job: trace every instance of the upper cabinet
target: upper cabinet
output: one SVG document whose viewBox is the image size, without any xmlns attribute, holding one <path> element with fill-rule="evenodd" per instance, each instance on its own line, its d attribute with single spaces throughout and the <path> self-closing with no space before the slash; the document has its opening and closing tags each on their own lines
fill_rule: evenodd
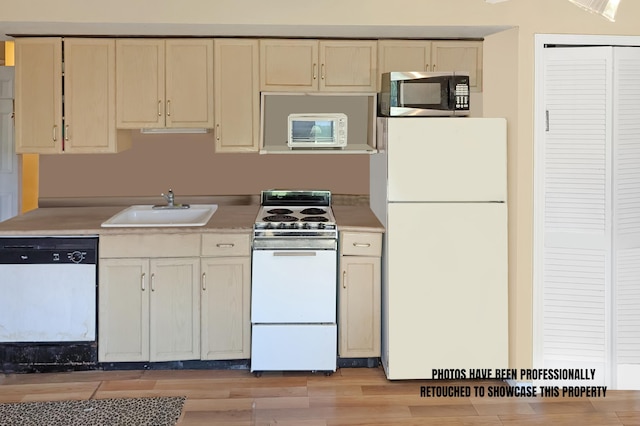
<svg viewBox="0 0 640 426">
<path fill-rule="evenodd" d="M 329 41 L 307 40 L 260 40 L 260 90 L 266 91 L 309 92 L 317 91 L 332 92 L 376 92 L 377 41 L 346 41 L 337 40 Z"/>
<path fill-rule="evenodd" d="M 214 68 L 215 140 L 215 152 L 257 152 L 259 143 L 260 92 L 259 85 L 259 44 L 257 40 L 241 39 L 214 39 Z"/>
<path fill-rule="evenodd" d="M 380 82 L 380 75 L 385 72 L 396 71 L 469 71 L 471 91 L 482 92 L 482 41 L 447 41 L 379 40 L 378 45 L 378 86 Z"/>
<path fill-rule="evenodd" d="M 117 115 L 117 128 L 137 129 L 146 128 L 214 128 L 213 97 L 213 39 L 117 39 L 116 44 Z"/>
<path fill-rule="evenodd" d="M 129 148 L 131 144 L 129 132 L 116 130 L 115 109 L 115 41 L 111 39 L 39 38 L 20 38 L 15 41 L 16 70 L 16 152 L 21 153 L 110 153 Z"/>
<path fill-rule="evenodd" d="M 15 116 L 16 149 L 18 153 L 103 153 L 118 152 L 131 146 L 131 129 L 208 129 L 216 152 L 307 153 L 311 150 L 292 150 L 287 147 L 286 119 L 276 107 L 264 108 L 260 96 L 273 95 L 304 97 L 287 107 L 289 112 L 319 112 L 336 111 L 335 104 L 354 104 L 350 117 L 348 146 L 341 150 L 315 150 L 311 152 L 375 153 L 376 94 L 379 90 L 381 73 L 391 71 L 469 71 L 472 92 L 482 92 L 482 41 L 370 40 L 207 38 L 94 38 L 28 37 L 16 39 Z M 363 129 L 355 133 L 350 129 Z"/>
<path fill-rule="evenodd" d="M 432 43 L 431 51 L 432 53 L 432 71 L 468 71 L 470 76 L 470 87 L 472 91 L 482 92 L 482 41 L 438 41 Z"/>
</svg>

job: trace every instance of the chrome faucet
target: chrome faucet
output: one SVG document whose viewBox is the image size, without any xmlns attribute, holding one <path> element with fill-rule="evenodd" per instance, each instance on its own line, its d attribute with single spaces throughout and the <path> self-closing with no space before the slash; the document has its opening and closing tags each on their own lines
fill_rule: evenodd
<svg viewBox="0 0 640 426">
<path fill-rule="evenodd" d="M 154 205 L 153 208 L 156 209 L 186 209 L 190 208 L 190 204 L 175 204 L 175 197 L 171 188 L 167 194 L 161 193 L 161 196 L 164 197 L 167 203 L 166 205 Z"/>
<path fill-rule="evenodd" d="M 167 207 L 175 207 L 175 198 L 172 189 L 169 189 L 168 193 L 167 194 L 161 193 L 161 196 L 164 197 L 167 202 Z"/>
</svg>

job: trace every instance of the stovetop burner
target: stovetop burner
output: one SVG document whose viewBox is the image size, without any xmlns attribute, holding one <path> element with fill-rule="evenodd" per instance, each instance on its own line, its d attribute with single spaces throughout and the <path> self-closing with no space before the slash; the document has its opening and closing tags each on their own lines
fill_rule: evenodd
<svg viewBox="0 0 640 426">
<path fill-rule="evenodd" d="M 275 214 L 273 215 L 267 216 L 263 218 L 264 221 L 271 222 L 294 222 L 298 220 L 296 217 L 284 214 Z M 288 210 L 286 209 L 273 209 L 276 210 Z M 269 214 L 273 211 L 268 211 Z"/>
<path fill-rule="evenodd" d="M 306 208 L 302 210 L 301 209 L 300 213 L 306 215 L 319 215 L 326 214 L 327 211 L 325 209 L 319 208 Z"/>
<path fill-rule="evenodd" d="M 322 216 L 307 216 L 300 219 L 300 220 L 304 222 L 327 222 L 330 220 L 326 217 Z"/>
<path fill-rule="evenodd" d="M 293 211 L 289 209 L 285 208 L 273 208 L 275 209 L 271 209 L 267 210 L 267 213 L 274 215 L 287 215 L 293 213 Z"/>
</svg>

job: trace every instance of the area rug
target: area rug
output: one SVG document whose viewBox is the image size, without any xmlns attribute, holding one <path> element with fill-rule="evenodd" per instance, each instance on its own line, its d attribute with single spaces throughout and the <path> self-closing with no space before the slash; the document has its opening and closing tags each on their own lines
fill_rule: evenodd
<svg viewBox="0 0 640 426">
<path fill-rule="evenodd" d="M 148 398 L 130 398 L 102 399 L 71 401 L 8 403 L 0 404 L 0 426 L 87 426 L 91 425 L 112 426 L 174 426 L 181 415 L 185 397 L 150 397 Z"/>
</svg>

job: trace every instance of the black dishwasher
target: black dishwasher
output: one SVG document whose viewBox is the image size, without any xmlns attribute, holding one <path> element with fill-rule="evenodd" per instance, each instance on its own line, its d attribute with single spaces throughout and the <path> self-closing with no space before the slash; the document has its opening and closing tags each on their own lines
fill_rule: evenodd
<svg viewBox="0 0 640 426">
<path fill-rule="evenodd" d="M 37 372 L 94 369 L 97 365 L 97 281 L 98 236 L 29 236 L 25 237 L 0 237 L 0 330 L 0 363 L 3 372 Z"/>
</svg>

